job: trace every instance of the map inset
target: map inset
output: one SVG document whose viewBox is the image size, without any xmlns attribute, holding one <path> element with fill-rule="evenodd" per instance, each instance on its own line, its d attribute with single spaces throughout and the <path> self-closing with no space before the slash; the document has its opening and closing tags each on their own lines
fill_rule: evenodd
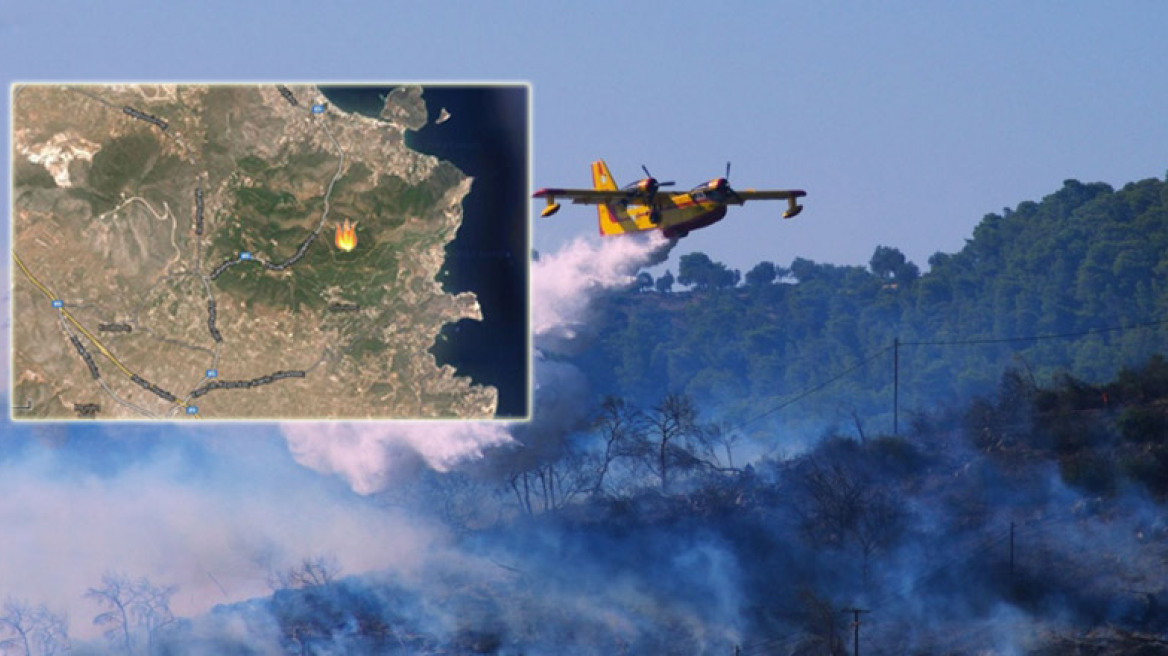
<svg viewBox="0 0 1168 656">
<path fill-rule="evenodd" d="M 483 320 L 474 293 L 446 293 L 438 281 L 448 244 L 456 237 L 472 179 L 448 162 L 410 149 L 402 137 L 428 123 L 422 87 L 402 86 L 385 95 L 380 117 L 339 110 L 315 85 L 17 85 L 12 90 L 13 419 L 337 419 L 494 418 L 499 392 L 437 362 L 431 351 L 443 326 L 463 319 Z"/>
</svg>

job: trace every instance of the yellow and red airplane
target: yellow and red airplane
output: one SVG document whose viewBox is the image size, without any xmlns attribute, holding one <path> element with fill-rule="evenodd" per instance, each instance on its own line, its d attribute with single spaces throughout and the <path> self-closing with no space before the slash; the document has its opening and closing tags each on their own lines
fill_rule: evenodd
<svg viewBox="0 0 1168 656">
<path fill-rule="evenodd" d="M 801 190 L 734 190 L 728 183 L 730 167 L 728 162 L 725 176 L 702 184 L 686 192 L 659 192 L 661 187 L 672 186 L 674 182 L 659 182 L 642 166 L 647 177 L 618 189 L 605 162 L 600 160 L 592 162 L 593 189 L 543 188 L 532 194 L 536 198 L 546 198 L 547 204 L 540 215 L 547 218 L 561 209 L 555 198 L 567 198 L 578 204 L 597 205 L 600 234 L 604 236 L 624 234 L 660 229 L 667 238 L 683 237 L 693 230 L 713 224 L 725 217 L 728 205 L 741 205 L 750 200 L 787 199 L 788 206 L 782 217 L 789 219 L 799 214 L 803 208 L 795 200 L 807 194 Z"/>
</svg>

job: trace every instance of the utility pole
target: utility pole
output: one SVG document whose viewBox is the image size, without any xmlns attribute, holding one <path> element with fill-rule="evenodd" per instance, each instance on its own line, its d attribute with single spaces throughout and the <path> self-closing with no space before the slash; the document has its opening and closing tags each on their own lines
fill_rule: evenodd
<svg viewBox="0 0 1168 656">
<path fill-rule="evenodd" d="M 898 401 L 899 389 L 899 350 L 900 344 L 898 336 L 894 338 L 893 352 L 894 350 L 894 436 L 899 436 L 898 425 L 898 409 L 899 405 Z"/>
<path fill-rule="evenodd" d="M 841 612 L 848 612 L 853 613 L 854 617 L 853 625 L 854 631 L 854 645 L 853 656 L 859 656 L 859 640 L 860 614 L 872 612 L 868 610 L 852 607 L 854 608 L 849 608 L 841 609 Z"/>
<path fill-rule="evenodd" d="M 1009 552 L 1009 574 L 1012 583 L 1014 579 L 1015 567 L 1015 522 L 1011 520 L 1010 527 Z"/>
</svg>

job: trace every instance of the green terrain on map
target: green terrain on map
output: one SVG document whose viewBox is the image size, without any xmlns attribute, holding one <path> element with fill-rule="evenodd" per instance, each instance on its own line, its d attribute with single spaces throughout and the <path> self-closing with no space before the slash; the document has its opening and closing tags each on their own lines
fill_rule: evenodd
<svg viewBox="0 0 1168 656">
<path fill-rule="evenodd" d="M 13 88 L 13 387 L 14 419 L 348 419 L 493 418 L 498 392 L 438 365 L 430 351 L 444 323 L 483 317 L 473 293 L 446 294 L 435 280 L 444 263 L 444 250 L 462 222 L 462 201 L 472 181 L 453 165 L 407 148 L 402 133 L 425 125 L 426 110 L 420 89 L 407 87 L 389 95 L 379 118 L 337 110 L 313 85 L 20 85 Z M 346 251 L 340 235 L 349 226 L 356 244 Z"/>
</svg>

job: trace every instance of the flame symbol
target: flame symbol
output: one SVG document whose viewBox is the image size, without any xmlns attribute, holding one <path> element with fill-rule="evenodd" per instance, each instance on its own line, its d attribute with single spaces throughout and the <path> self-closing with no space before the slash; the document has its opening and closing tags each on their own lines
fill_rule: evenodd
<svg viewBox="0 0 1168 656">
<path fill-rule="evenodd" d="M 335 243 L 338 249 L 347 252 L 352 251 L 355 247 L 357 243 L 357 238 L 355 230 L 356 223 L 350 224 L 349 220 L 345 219 L 343 225 L 338 224 L 336 228 L 335 239 Z"/>
</svg>

